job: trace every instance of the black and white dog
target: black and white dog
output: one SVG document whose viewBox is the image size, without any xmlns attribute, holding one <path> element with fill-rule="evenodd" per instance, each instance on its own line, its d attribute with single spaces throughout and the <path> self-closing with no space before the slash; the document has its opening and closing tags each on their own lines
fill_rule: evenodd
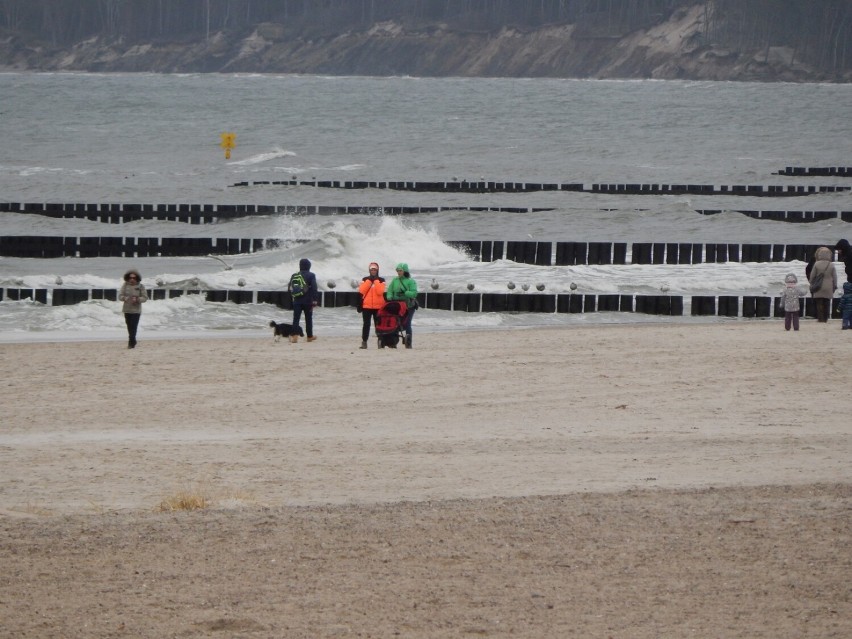
<svg viewBox="0 0 852 639">
<path fill-rule="evenodd" d="M 297 327 L 294 332 L 293 324 L 283 323 L 276 323 L 273 319 L 269 324 L 273 329 L 274 342 L 278 342 L 281 337 L 288 337 L 294 333 L 300 336 L 304 336 L 304 333 L 301 327 Z"/>
</svg>

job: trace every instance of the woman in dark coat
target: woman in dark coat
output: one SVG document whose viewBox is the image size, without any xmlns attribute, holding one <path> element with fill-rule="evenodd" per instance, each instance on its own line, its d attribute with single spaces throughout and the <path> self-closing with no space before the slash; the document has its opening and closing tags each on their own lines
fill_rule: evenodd
<svg viewBox="0 0 852 639">
<path fill-rule="evenodd" d="M 837 251 L 837 259 L 844 263 L 847 282 L 852 282 L 852 247 L 850 247 L 850 243 L 845 239 L 840 239 L 835 246 L 835 250 Z"/>
</svg>

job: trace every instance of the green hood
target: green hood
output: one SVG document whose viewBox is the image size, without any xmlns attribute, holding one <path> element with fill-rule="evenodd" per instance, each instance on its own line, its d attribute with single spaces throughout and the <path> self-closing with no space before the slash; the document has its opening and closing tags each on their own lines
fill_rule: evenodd
<svg viewBox="0 0 852 639">
<path fill-rule="evenodd" d="M 402 270 L 405 272 L 409 272 L 409 268 L 407 263 L 398 263 L 395 268 L 395 270 Z"/>
</svg>

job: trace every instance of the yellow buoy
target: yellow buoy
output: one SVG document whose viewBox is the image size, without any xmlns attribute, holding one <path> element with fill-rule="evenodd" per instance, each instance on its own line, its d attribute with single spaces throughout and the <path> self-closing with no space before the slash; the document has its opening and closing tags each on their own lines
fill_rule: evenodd
<svg viewBox="0 0 852 639">
<path fill-rule="evenodd" d="M 236 134 L 232 132 L 226 132 L 220 134 L 221 141 L 220 145 L 225 151 L 225 158 L 230 160 L 231 154 L 231 149 L 235 148 L 236 144 Z"/>
</svg>

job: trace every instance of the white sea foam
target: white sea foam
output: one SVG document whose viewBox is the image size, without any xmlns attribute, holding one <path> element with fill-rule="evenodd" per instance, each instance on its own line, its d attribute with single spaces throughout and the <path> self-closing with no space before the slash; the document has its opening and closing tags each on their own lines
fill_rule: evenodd
<svg viewBox="0 0 852 639">
<path fill-rule="evenodd" d="M 234 161 L 229 163 L 234 166 L 249 166 L 271 161 L 282 157 L 295 156 L 295 152 L 279 149 L 275 149 L 275 150 L 258 154 L 241 160 Z"/>
</svg>

